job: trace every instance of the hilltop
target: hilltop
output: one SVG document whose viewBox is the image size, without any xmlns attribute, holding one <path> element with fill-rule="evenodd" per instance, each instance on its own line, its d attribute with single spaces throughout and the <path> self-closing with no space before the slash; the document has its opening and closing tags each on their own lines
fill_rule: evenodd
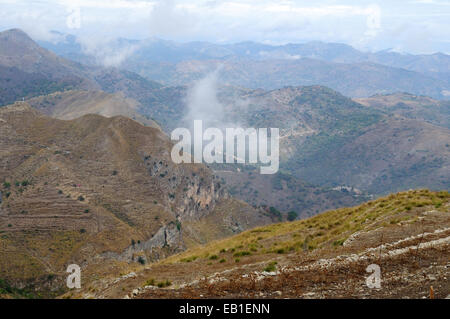
<svg viewBox="0 0 450 319">
<path fill-rule="evenodd" d="M 31 106 L 44 114 L 54 118 L 66 120 L 72 120 L 87 114 L 96 114 L 108 117 L 118 116 L 120 115 L 134 120 L 145 126 L 159 128 L 159 125 L 154 121 L 139 114 L 138 111 L 140 103 L 133 99 L 127 98 L 121 93 L 108 93 L 100 91 L 91 91 L 69 90 L 62 92 L 57 92 L 47 95 L 35 97 L 25 101 Z"/>
<path fill-rule="evenodd" d="M 416 190 L 394 194 L 356 206 L 326 212 L 304 220 L 276 224 L 252 229 L 235 236 L 194 248 L 116 279 L 105 279 L 92 283 L 91 290 L 85 290 L 80 294 L 69 294 L 74 297 L 180 298 L 334 298 L 338 297 L 359 298 L 428 298 L 431 285 L 437 298 L 445 298 L 450 292 L 448 277 L 450 234 L 450 196 L 448 192 L 431 192 L 427 190 Z M 369 289 L 365 284 L 367 275 L 366 267 L 371 264 L 379 264 L 382 276 L 381 289 Z"/>
<path fill-rule="evenodd" d="M 402 116 L 407 118 L 427 121 L 432 124 L 445 127 L 450 129 L 450 101 L 437 100 L 426 96 L 418 96 L 413 94 L 397 92 L 393 94 L 380 94 L 365 98 L 355 99 L 358 103 L 387 112 Z"/>
</svg>

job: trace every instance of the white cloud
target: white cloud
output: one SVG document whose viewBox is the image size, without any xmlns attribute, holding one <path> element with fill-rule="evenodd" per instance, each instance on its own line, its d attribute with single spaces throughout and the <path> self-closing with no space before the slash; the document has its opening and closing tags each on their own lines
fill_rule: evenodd
<svg viewBox="0 0 450 319">
<path fill-rule="evenodd" d="M 0 0 L 0 28 L 20 27 L 40 38 L 49 37 L 49 30 L 55 30 L 83 35 L 95 35 L 99 38 L 110 37 L 143 38 L 155 36 L 181 41 L 204 40 L 215 42 L 235 42 L 249 40 L 275 44 L 316 40 L 331 42 L 341 42 L 372 50 L 401 46 L 406 50 L 417 52 L 436 51 L 450 52 L 450 46 L 445 42 L 450 29 L 450 9 L 443 0 L 401 0 L 392 2 L 388 0 L 345 0 L 341 1 L 327 0 L 314 1 L 238 0 L 215 1 L 207 0 L 111 0 L 107 1 L 93 0 L 44 0 L 22 1 Z M 68 8 L 80 7 L 81 13 L 81 24 L 79 29 L 70 29 L 67 25 Z M 413 43 L 413 32 L 424 27 L 429 37 L 426 45 L 421 46 L 420 42 Z M 398 40 L 403 43 L 395 43 L 394 36 L 389 32 L 402 25 L 406 26 L 405 34 L 411 34 Z"/>
</svg>

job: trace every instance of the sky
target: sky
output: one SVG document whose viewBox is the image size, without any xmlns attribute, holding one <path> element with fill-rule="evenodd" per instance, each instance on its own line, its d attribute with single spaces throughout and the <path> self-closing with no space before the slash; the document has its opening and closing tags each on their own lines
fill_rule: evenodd
<svg viewBox="0 0 450 319">
<path fill-rule="evenodd" d="M 387 0 L 379 1 L 351 0 L 344 1 L 328 0 L 308 1 L 238 0 L 166 0 L 162 1 L 138 0 L 0 0 L 0 29 L 21 28 L 36 40 L 59 41 L 50 31 L 54 30 L 75 35 L 92 41 L 117 38 L 140 39 L 155 37 L 183 42 L 194 41 L 208 41 L 216 43 L 231 43 L 245 41 L 252 41 L 270 44 L 301 43 L 312 41 L 335 42 L 345 43 L 365 51 L 393 50 L 397 52 L 424 54 L 439 52 L 450 54 L 450 0 Z"/>
</svg>

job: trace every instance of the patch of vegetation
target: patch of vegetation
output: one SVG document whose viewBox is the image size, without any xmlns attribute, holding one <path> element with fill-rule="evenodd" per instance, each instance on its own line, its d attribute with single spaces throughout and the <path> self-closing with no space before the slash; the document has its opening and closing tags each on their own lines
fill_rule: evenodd
<svg viewBox="0 0 450 319">
<path fill-rule="evenodd" d="M 155 279 L 153 278 L 151 278 L 147 280 L 143 285 L 144 287 L 147 286 L 155 286 L 156 284 Z"/>
<path fill-rule="evenodd" d="M 25 289 L 16 288 L 10 285 L 7 280 L 1 279 L 0 280 L 0 295 L 6 295 L 14 298 L 27 299 L 33 299 L 40 298 L 40 295 L 39 295 L 35 293 L 30 289 L 24 288 Z"/>
<path fill-rule="evenodd" d="M 289 211 L 288 213 L 287 220 L 289 221 L 293 221 L 297 219 L 298 215 L 298 213 L 294 211 Z"/>
<path fill-rule="evenodd" d="M 145 265 L 146 261 L 145 260 L 142 256 L 139 256 L 137 261 L 141 264 L 144 265 Z"/>
<path fill-rule="evenodd" d="M 183 258 L 179 260 L 182 262 L 187 262 L 187 263 L 195 261 L 198 257 L 199 256 L 192 256 L 188 258 Z"/>
<path fill-rule="evenodd" d="M 237 252 L 232 256 L 237 257 L 248 256 L 252 254 L 248 251 L 239 251 L 241 252 Z"/>
<path fill-rule="evenodd" d="M 281 212 L 274 207 L 271 206 L 269 209 L 269 214 L 270 212 L 271 216 L 273 216 L 280 221 L 282 221 L 282 216 Z"/>
<path fill-rule="evenodd" d="M 157 285 L 157 287 L 162 288 L 168 287 L 172 285 L 172 283 L 168 280 L 164 280 L 166 281 L 159 282 Z"/>
<path fill-rule="evenodd" d="M 277 262 L 270 262 L 264 269 L 265 272 L 272 272 L 276 271 L 276 268 Z"/>
</svg>

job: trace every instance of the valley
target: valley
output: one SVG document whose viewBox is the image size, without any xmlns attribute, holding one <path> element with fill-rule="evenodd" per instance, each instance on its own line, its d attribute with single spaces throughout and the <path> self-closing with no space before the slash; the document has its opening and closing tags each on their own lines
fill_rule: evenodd
<svg viewBox="0 0 450 319">
<path fill-rule="evenodd" d="M 391 52 L 364 53 L 346 45 L 317 42 L 277 46 L 251 42 L 217 45 L 202 43 L 175 44 L 170 41 L 144 41 L 119 66 L 102 64 L 98 57 L 87 55 L 71 36 L 63 44 L 35 41 L 20 29 L 0 31 L 0 298 L 428 298 L 432 288 L 436 298 L 446 298 L 449 292 L 450 166 L 450 105 L 448 101 L 448 55 L 401 55 Z M 175 164 L 171 157 L 173 128 L 192 126 L 192 120 L 201 118 L 208 127 L 231 127 L 280 128 L 280 169 L 276 174 L 260 175 L 258 165 L 230 164 Z M 68 290 L 65 280 L 68 264 L 80 265 L 83 275 L 82 289 Z M 369 289 L 365 283 L 368 264 L 381 266 L 382 289 Z M 129 40 L 122 39 L 115 49 L 130 46 Z"/>
</svg>

